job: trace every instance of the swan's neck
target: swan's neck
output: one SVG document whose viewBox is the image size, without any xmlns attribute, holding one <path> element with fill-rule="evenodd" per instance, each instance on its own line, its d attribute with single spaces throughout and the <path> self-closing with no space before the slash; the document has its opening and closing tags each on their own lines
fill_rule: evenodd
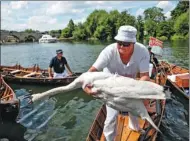
<svg viewBox="0 0 190 141">
<path fill-rule="evenodd" d="M 64 93 L 75 89 L 80 88 L 82 84 L 78 83 L 78 81 L 73 81 L 73 82 L 66 86 L 58 87 L 47 91 L 42 93 L 36 94 L 33 95 L 32 98 L 33 96 L 32 101 L 34 102 L 38 100 L 43 99 L 43 98 L 55 95 L 59 93 Z"/>
</svg>

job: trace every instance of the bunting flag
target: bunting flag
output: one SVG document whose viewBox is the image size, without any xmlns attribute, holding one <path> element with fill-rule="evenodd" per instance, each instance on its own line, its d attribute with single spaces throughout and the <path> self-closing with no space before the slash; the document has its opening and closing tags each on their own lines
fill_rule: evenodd
<svg viewBox="0 0 190 141">
<path fill-rule="evenodd" d="M 159 46 L 159 47 L 163 48 L 163 42 L 153 37 L 150 37 L 149 42 L 149 46 L 151 47 L 155 46 Z"/>
</svg>

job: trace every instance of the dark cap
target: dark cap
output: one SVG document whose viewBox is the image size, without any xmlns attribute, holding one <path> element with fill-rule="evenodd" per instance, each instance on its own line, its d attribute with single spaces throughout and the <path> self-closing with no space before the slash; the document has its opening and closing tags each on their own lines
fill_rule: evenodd
<svg viewBox="0 0 190 141">
<path fill-rule="evenodd" d="M 60 49 L 56 50 L 56 52 L 57 54 L 62 53 L 63 53 L 62 49 Z"/>
<path fill-rule="evenodd" d="M 147 46 L 147 49 L 150 50 L 151 50 L 151 46 Z"/>
</svg>

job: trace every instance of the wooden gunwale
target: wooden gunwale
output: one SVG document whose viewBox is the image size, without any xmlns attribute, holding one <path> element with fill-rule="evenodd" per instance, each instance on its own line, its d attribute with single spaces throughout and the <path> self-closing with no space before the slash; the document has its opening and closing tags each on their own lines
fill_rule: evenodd
<svg viewBox="0 0 190 141">
<path fill-rule="evenodd" d="M 171 81 L 171 80 L 167 78 L 167 75 L 178 74 L 189 73 L 189 70 L 185 68 L 179 67 L 181 66 L 175 66 L 177 65 L 166 63 L 168 62 L 161 61 L 161 65 L 165 67 L 165 68 L 168 67 L 168 71 L 166 72 L 162 72 L 170 83 L 176 90 L 186 98 L 189 99 L 189 97 L 176 83 Z"/>
</svg>

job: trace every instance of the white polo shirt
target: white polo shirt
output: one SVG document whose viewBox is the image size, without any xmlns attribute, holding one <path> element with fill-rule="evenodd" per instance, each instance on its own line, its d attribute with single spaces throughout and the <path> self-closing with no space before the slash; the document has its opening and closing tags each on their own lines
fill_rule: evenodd
<svg viewBox="0 0 190 141">
<path fill-rule="evenodd" d="M 106 47 L 100 54 L 93 66 L 94 67 L 99 71 L 103 69 L 104 72 L 107 72 L 115 74 L 116 73 L 123 76 L 135 78 L 137 73 L 139 72 L 142 73 L 149 72 L 149 63 L 150 57 L 149 53 L 147 49 L 143 44 L 136 42 L 134 45 L 134 51 L 132 55 L 128 64 L 123 64 L 122 60 L 121 60 L 119 52 L 117 48 L 117 43 L 114 43 Z"/>
</svg>

